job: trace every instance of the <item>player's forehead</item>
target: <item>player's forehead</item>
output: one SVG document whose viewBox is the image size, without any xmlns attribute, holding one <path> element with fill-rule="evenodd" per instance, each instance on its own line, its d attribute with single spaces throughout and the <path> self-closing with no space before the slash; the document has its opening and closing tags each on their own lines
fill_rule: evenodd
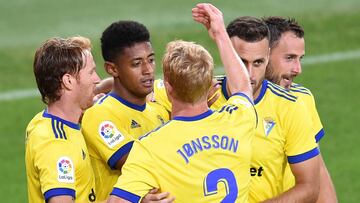
<svg viewBox="0 0 360 203">
<path fill-rule="evenodd" d="M 121 57 L 130 59 L 137 58 L 145 58 L 150 56 L 148 55 L 153 55 L 154 53 L 151 43 L 148 41 L 143 41 L 145 42 L 140 42 L 136 43 L 129 47 L 124 48 L 122 52 Z"/>
<path fill-rule="evenodd" d="M 248 61 L 246 62 L 251 62 L 262 59 L 266 59 L 268 57 L 269 51 L 269 42 L 267 38 L 264 38 L 263 40 L 255 42 L 248 42 L 237 37 L 236 38 L 232 38 L 232 41 L 235 49 L 238 54 L 242 59 Z"/>
<path fill-rule="evenodd" d="M 283 53 L 284 54 L 304 55 L 305 51 L 305 42 L 304 38 L 297 37 L 296 34 L 291 31 L 289 31 L 282 34 L 277 45 L 271 49 L 275 50 L 273 51 L 278 51 Z"/>
</svg>

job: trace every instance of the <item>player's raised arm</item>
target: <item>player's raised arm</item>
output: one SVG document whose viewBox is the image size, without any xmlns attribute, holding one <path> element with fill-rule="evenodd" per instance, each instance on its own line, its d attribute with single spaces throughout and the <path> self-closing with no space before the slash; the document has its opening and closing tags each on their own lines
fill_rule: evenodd
<svg viewBox="0 0 360 203">
<path fill-rule="evenodd" d="M 194 20 L 204 25 L 207 29 L 211 38 L 215 41 L 219 50 L 220 56 L 224 66 L 226 75 L 228 79 L 228 87 L 231 94 L 241 92 L 245 94 L 250 98 L 252 98 L 252 89 L 250 83 L 249 75 L 244 64 L 239 57 L 236 52 L 231 43 L 231 41 L 226 31 L 224 23 L 223 18 L 222 12 L 214 6 L 210 4 L 206 3 L 196 4 L 196 7 L 192 9 L 192 15 Z"/>
</svg>

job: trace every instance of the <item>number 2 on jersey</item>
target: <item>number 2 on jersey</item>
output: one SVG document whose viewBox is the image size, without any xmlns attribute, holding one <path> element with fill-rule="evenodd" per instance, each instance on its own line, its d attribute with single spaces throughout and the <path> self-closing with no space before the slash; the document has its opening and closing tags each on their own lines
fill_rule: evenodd
<svg viewBox="0 0 360 203">
<path fill-rule="evenodd" d="M 204 181 L 204 195 L 207 196 L 216 194 L 218 189 L 216 185 L 220 182 L 224 183 L 226 190 L 226 195 L 222 201 L 220 202 L 222 203 L 226 203 L 235 202 L 236 199 L 238 194 L 238 189 L 236 179 L 232 171 L 226 168 L 220 168 L 209 172 Z"/>
</svg>

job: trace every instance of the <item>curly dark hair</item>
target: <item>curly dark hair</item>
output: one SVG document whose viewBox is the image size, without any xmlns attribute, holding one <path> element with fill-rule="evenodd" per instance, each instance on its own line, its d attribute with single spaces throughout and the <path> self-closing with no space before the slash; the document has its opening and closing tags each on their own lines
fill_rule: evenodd
<svg viewBox="0 0 360 203">
<path fill-rule="evenodd" d="M 37 85 L 42 97 L 42 101 L 46 104 L 52 103 L 60 99 L 61 95 L 60 93 L 62 82 L 62 78 L 64 74 L 68 73 L 77 77 L 80 70 L 84 67 L 86 62 L 84 58 L 84 50 L 91 50 L 91 44 L 89 39 L 79 36 L 65 39 L 61 38 L 51 38 L 44 42 L 36 51 L 33 64 L 33 71 L 36 79 Z"/>
<path fill-rule="evenodd" d="M 121 54 L 124 49 L 125 48 L 133 46 L 135 43 L 144 42 L 150 42 L 150 36 L 149 32 L 146 27 L 142 24 L 134 21 L 119 21 L 113 23 L 105 29 L 103 33 L 102 32 L 101 43 L 102 55 L 105 61 L 114 62 L 115 58 L 120 54 Z"/>
<path fill-rule="evenodd" d="M 261 20 L 257 18 L 248 16 L 242 16 L 244 17 L 239 17 L 230 22 L 226 29 L 229 36 L 229 37 L 233 37 L 236 36 L 245 41 L 250 42 L 257 42 L 262 40 L 266 38 L 270 40 L 269 30 L 266 24 Z"/>
<path fill-rule="evenodd" d="M 303 29 L 294 18 L 287 18 L 276 16 L 272 16 L 270 17 L 264 17 L 263 20 L 267 25 L 269 27 L 271 38 L 270 42 L 270 46 L 271 48 L 277 45 L 282 34 L 289 31 L 294 33 L 297 37 L 302 38 L 303 38 L 305 33 Z"/>
</svg>

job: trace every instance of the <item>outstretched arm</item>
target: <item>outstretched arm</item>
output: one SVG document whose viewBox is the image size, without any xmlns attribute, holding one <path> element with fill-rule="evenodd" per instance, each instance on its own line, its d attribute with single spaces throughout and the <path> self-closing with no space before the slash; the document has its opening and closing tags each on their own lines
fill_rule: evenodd
<svg viewBox="0 0 360 203">
<path fill-rule="evenodd" d="M 215 42 L 219 50 L 220 56 L 224 66 L 227 78 L 229 90 L 231 94 L 241 92 L 245 94 L 252 99 L 252 88 L 250 82 L 249 75 L 244 64 L 239 57 L 236 52 L 232 45 L 231 41 L 226 31 L 221 11 L 214 6 L 210 4 L 206 3 L 196 4 L 196 7 L 192 9 L 192 15 L 194 20 L 204 25 L 208 31 L 210 36 Z"/>
</svg>

